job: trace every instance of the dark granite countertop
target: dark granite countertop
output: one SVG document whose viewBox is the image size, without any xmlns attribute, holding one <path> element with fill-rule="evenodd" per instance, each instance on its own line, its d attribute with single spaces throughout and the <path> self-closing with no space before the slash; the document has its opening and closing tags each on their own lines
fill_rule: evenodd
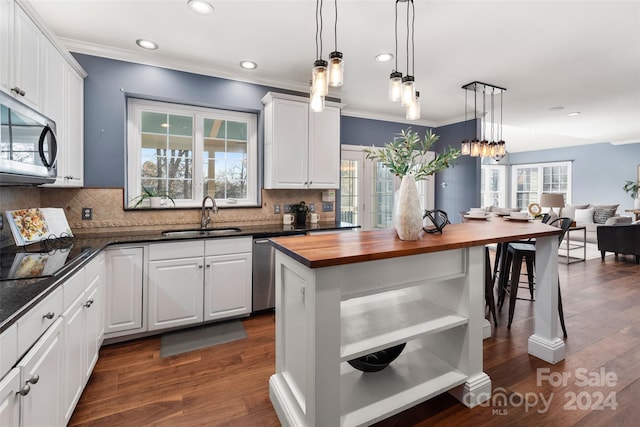
<svg viewBox="0 0 640 427">
<path fill-rule="evenodd" d="M 73 244 L 82 248 L 82 256 L 76 261 L 50 277 L 4 281 L 0 282 L 0 333 L 7 329 L 22 316 L 59 286 L 72 274 L 109 245 L 166 241 L 190 240 L 196 238 L 224 238 L 246 236 L 257 238 L 279 237 L 291 235 L 300 235 L 312 231 L 329 231 L 333 230 L 358 228 L 350 224 L 338 222 L 323 222 L 316 224 L 308 224 L 304 226 L 290 226 L 279 224 L 238 225 L 240 232 L 223 233 L 205 237 L 168 237 L 162 235 L 162 230 L 137 231 L 132 233 L 115 232 L 111 233 L 87 233 L 77 234 Z M 18 252 L 22 250 L 13 246 L 1 248 L 2 251 L 11 251 Z"/>
</svg>

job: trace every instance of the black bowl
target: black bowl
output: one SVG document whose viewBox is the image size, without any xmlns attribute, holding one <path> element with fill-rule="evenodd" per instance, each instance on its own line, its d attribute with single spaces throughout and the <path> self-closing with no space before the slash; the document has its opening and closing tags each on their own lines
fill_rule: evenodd
<svg viewBox="0 0 640 427">
<path fill-rule="evenodd" d="M 375 372 L 380 371 L 386 367 L 401 354 L 407 343 L 403 343 L 398 345 L 391 347 L 350 360 L 347 362 L 354 368 L 364 372 Z"/>
</svg>

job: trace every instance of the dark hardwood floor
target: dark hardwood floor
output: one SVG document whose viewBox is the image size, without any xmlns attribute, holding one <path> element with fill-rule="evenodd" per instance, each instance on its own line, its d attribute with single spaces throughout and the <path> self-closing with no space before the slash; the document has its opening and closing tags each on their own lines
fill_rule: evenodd
<svg viewBox="0 0 640 427">
<path fill-rule="evenodd" d="M 527 354 L 527 340 L 533 330 L 533 302 L 517 301 L 512 329 L 506 330 L 507 302 L 499 316 L 499 325 L 491 338 L 484 341 L 484 370 L 492 378 L 493 397 L 488 404 L 469 409 L 446 393 L 379 423 L 379 427 L 448 425 L 463 426 L 509 425 L 526 426 L 637 426 L 640 416 L 640 265 L 635 264 L 632 256 L 615 259 L 611 254 L 604 262 L 596 259 L 559 267 L 565 315 L 568 333 L 565 360 L 553 366 Z M 159 357 L 160 337 L 154 337 L 102 347 L 97 365 L 70 422 L 70 426 L 280 426 L 268 397 L 268 379 L 274 371 L 274 315 L 270 313 L 245 319 L 246 339 L 166 358 Z"/>
</svg>

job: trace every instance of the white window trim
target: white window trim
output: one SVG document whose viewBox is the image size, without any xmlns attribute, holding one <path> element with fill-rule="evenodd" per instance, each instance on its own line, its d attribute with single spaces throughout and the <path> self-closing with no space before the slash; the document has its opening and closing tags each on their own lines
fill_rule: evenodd
<svg viewBox="0 0 640 427">
<path fill-rule="evenodd" d="M 204 181 L 201 170 L 203 145 L 203 124 L 205 118 L 213 118 L 234 121 L 246 121 L 248 125 L 247 134 L 247 194 L 247 199 L 216 199 L 216 204 L 220 207 L 258 207 L 257 115 L 250 113 L 230 111 L 202 107 L 182 105 L 173 103 L 154 101 L 136 98 L 129 98 L 127 104 L 127 181 L 125 199 L 128 208 L 128 201 L 140 194 L 138 186 L 141 181 L 141 172 L 140 168 L 141 158 L 141 135 L 139 128 L 141 121 L 141 111 L 147 111 L 192 116 L 194 120 L 193 184 L 193 194 L 196 199 L 180 199 L 175 200 L 176 207 L 200 207 L 203 199 L 197 195 L 202 195 Z"/>
<path fill-rule="evenodd" d="M 488 184 L 488 172 L 491 170 L 500 170 L 499 185 L 499 189 L 500 197 L 504 206 L 498 206 L 504 208 L 508 207 L 509 203 L 507 196 L 506 182 L 507 182 L 507 165 L 484 165 L 484 164 L 480 166 L 484 172 L 485 182 L 480 184 L 486 188 L 481 188 L 481 194 L 485 193 L 484 198 L 486 195 Z M 492 206 L 490 205 L 486 205 L 485 200 L 481 200 L 481 206 Z"/>
<path fill-rule="evenodd" d="M 511 166 L 511 194 L 510 201 L 511 207 L 515 207 L 516 202 L 517 184 L 517 169 L 522 168 L 538 168 L 540 177 L 537 190 L 539 197 L 543 192 L 543 182 L 542 167 L 567 166 L 567 193 L 565 199 L 565 204 L 569 206 L 572 202 L 572 161 L 562 161 L 560 162 L 548 162 L 525 164 L 517 164 Z"/>
</svg>

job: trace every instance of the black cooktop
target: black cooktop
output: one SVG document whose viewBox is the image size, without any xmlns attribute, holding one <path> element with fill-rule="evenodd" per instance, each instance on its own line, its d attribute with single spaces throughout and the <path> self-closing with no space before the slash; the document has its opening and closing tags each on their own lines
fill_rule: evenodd
<svg viewBox="0 0 640 427">
<path fill-rule="evenodd" d="M 2 248 L 0 252 L 0 281 L 38 278 L 56 276 L 93 251 L 92 249 L 84 249 L 71 238 L 48 240 L 22 247 L 14 246 Z"/>
</svg>

